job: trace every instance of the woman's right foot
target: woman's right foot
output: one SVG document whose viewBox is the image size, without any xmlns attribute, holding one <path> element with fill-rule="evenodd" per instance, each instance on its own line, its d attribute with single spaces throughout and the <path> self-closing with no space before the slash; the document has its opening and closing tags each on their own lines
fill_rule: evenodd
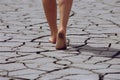
<svg viewBox="0 0 120 80">
<path fill-rule="evenodd" d="M 56 44 L 57 31 L 57 30 L 56 28 L 53 32 L 52 30 L 51 37 L 49 38 L 49 42 L 55 44 Z"/>
<path fill-rule="evenodd" d="M 50 37 L 49 42 L 55 44 L 56 44 L 56 37 L 54 38 L 55 37 Z"/>
<path fill-rule="evenodd" d="M 57 36 L 56 49 L 59 50 L 66 50 L 67 49 L 66 42 L 66 35 L 65 31 L 61 31 L 63 30 L 59 31 L 58 32 Z"/>
</svg>

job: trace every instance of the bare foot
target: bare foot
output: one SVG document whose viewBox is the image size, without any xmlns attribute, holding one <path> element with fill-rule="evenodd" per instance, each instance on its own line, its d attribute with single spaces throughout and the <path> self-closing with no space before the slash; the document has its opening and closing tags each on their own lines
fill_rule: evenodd
<svg viewBox="0 0 120 80">
<path fill-rule="evenodd" d="M 56 36 L 55 38 L 51 37 L 49 40 L 50 43 L 56 44 Z"/>
<path fill-rule="evenodd" d="M 57 36 L 56 49 L 59 50 L 66 50 L 67 49 L 66 42 L 66 37 L 65 32 L 61 31 L 59 31 L 57 35 Z"/>
<path fill-rule="evenodd" d="M 55 44 L 56 44 L 57 31 L 58 30 L 54 30 L 55 31 L 52 31 L 50 39 L 49 37 L 49 42 Z"/>
</svg>

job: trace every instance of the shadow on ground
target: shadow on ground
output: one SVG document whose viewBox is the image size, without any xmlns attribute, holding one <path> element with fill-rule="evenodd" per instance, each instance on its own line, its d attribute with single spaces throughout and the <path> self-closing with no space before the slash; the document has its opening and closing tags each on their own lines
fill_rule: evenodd
<svg viewBox="0 0 120 80">
<path fill-rule="evenodd" d="M 71 48 L 70 49 L 74 49 L 77 50 L 79 53 L 82 53 L 82 52 L 87 52 L 87 53 L 90 52 L 90 53 L 93 53 L 95 57 L 96 56 L 96 57 L 120 58 L 120 49 L 114 49 L 114 48 L 110 48 L 110 47 L 92 47 L 92 46 L 88 46 L 88 45 L 72 45 L 72 44 L 70 45 Z M 68 50 L 69 50 L 69 49 Z"/>
</svg>

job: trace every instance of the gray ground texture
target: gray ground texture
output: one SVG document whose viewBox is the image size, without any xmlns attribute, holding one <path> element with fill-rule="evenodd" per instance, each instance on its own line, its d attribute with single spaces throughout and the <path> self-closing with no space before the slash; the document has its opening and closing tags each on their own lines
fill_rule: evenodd
<svg viewBox="0 0 120 80">
<path fill-rule="evenodd" d="M 50 32 L 48 24 L 45 17 L 42 5 L 42 0 L 0 0 L 0 80 L 120 80 L 120 0 L 73 0 L 73 5 L 67 29 L 67 39 L 69 39 L 68 50 L 56 50 L 55 45 L 48 42 L 50 36 Z M 59 21 L 59 13 L 58 15 L 58 23 Z"/>
</svg>

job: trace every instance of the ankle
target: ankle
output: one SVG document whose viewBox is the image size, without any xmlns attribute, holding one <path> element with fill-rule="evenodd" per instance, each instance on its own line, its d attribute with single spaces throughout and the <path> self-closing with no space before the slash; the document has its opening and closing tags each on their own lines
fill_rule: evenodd
<svg viewBox="0 0 120 80">
<path fill-rule="evenodd" d="M 61 33 L 65 35 L 66 34 L 66 30 L 61 28 L 61 29 L 58 30 L 58 33 Z"/>
<path fill-rule="evenodd" d="M 57 34 L 58 30 L 56 29 L 52 30 L 51 31 L 51 36 L 53 36 Z"/>
</svg>

